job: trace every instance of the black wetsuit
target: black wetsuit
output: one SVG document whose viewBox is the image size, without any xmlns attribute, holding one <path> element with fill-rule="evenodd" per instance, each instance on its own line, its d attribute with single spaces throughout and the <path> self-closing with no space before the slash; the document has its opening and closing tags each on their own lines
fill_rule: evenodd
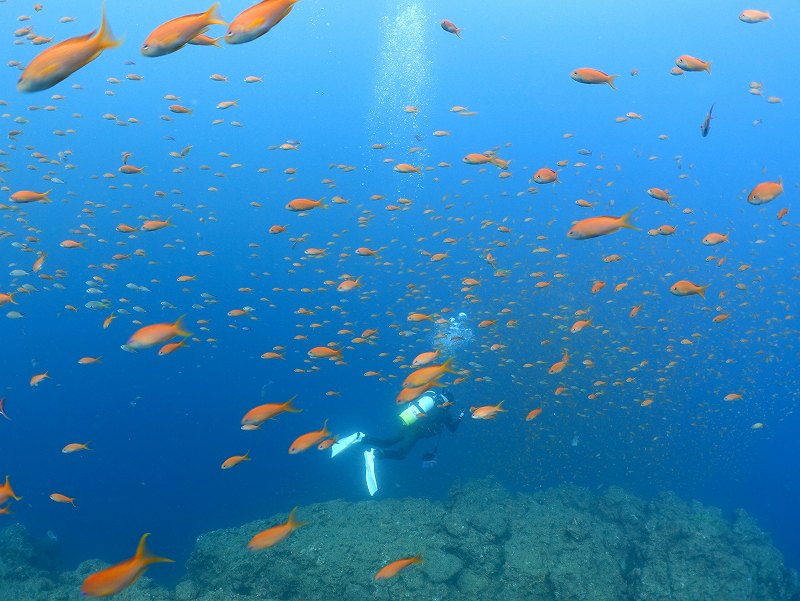
<svg viewBox="0 0 800 601">
<path fill-rule="evenodd" d="M 409 426 L 402 425 L 396 435 L 388 438 L 378 438 L 366 434 L 362 440 L 363 444 L 377 449 L 376 458 L 381 459 L 391 459 L 400 460 L 404 459 L 418 441 L 425 438 L 430 438 L 440 435 L 445 427 L 451 432 L 455 432 L 461 420 L 450 411 L 450 405 L 440 407 L 447 399 L 441 395 L 437 395 L 436 404 L 428 411 L 424 417 L 419 418 Z"/>
</svg>

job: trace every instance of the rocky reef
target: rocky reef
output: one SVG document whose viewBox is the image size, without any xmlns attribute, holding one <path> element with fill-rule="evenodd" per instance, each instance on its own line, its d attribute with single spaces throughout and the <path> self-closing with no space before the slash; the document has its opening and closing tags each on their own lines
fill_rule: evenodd
<svg viewBox="0 0 800 601">
<path fill-rule="evenodd" d="M 333 501 L 300 508 L 297 516 L 308 523 L 276 546 L 259 552 L 248 552 L 246 544 L 255 533 L 286 520 L 286 515 L 200 535 L 187 565 L 185 579 L 172 591 L 158 586 L 145 577 L 115 598 L 121 601 L 217 601 L 366 599 L 391 601 L 474 599 L 581 601 L 692 601 L 701 600 L 750 601 L 800 601 L 800 583 L 796 572 L 785 567 L 780 553 L 745 511 L 737 510 L 729 521 L 719 510 L 683 501 L 669 493 L 647 502 L 613 486 L 597 496 L 581 488 L 564 486 L 533 494 L 513 494 L 490 479 L 455 485 L 445 503 L 421 499 L 351 502 Z M 51 549 L 37 547 L 22 526 L 15 525 L 0 532 L 0 600 L 72 601 L 82 598 L 78 590 L 83 577 L 106 565 L 93 559 L 72 572 L 56 572 Z M 425 560 L 390 580 L 375 582 L 373 576 L 385 563 L 420 553 Z"/>
</svg>

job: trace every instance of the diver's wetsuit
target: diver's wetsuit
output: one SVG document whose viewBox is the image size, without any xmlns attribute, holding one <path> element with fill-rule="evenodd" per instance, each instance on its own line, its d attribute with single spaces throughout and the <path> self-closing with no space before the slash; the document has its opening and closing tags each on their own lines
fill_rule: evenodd
<svg viewBox="0 0 800 601">
<path fill-rule="evenodd" d="M 425 438 L 431 438 L 440 434 L 444 426 L 451 432 L 455 432 L 461 420 L 450 411 L 450 406 L 443 407 L 437 406 L 446 399 L 442 398 L 440 402 L 426 413 L 425 417 L 418 418 L 415 422 L 408 426 L 403 425 L 400 430 L 395 436 L 388 438 L 378 438 L 366 434 L 362 440 L 363 444 L 377 449 L 376 458 L 381 459 L 391 459 L 400 460 L 404 459 L 418 441 Z"/>
</svg>

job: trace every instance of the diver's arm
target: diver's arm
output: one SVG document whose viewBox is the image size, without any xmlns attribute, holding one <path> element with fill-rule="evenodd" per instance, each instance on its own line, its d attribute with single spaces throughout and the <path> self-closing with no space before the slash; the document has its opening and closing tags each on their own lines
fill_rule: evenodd
<svg viewBox="0 0 800 601">
<path fill-rule="evenodd" d="M 450 432 L 456 432 L 461 421 L 464 415 L 464 411 L 460 411 L 459 416 L 454 416 L 451 411 L 447 411 L 446 416 L 445 425 Z"/>
</svg>

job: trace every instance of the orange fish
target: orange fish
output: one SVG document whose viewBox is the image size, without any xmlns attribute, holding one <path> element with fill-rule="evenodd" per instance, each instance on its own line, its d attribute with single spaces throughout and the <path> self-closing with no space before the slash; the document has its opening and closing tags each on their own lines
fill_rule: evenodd
<svg viewBox="0 0 800 601">
<path fill-rule="evenodd" d="M 362 287 L 362 284 L 360 282 L 361 277 L 359 277 L 355 280 L 345 280 L 340 283 L 337 287 L 337 292 L 348 292 L 352 290 L 357 287 Z"/>
<path fill-rule="evenodd" d="M 103 325 L 103 329 L 107 329 L 113 320 L 116 319 L 116 314 L 115 316 L 113 312 L 104 320 Z"/>
<path fill-rule="evenodd" d="M 285 208 L 291 211 L 300 212 L 308 211 L 317 207 L 326 208 L 321 202 L 310 199 L 302 198 L 296 198 L 286 204 Z"/>
<path fill-rule="evenodd" d="M 613 83 L 618 76 L 619 75 L 609 75 L 596 69 L 590 68 L 580 68 L 573 71 L 570 76 L 576 82 L 587 84 L 600 84 L 607 83 L 612 89 L 616 89 Z"/>
<path fill-rule="evenodd" d="M 173 562 L 174 560 L 152 555 L 144 544 L 150 533 L 145 533 L 141 538 L 134 557 L 88 576 L 84 581 L 81 588 L 82 594 L 92 597 L 103 597 L 115 594 L 123 590 L 135 582 L 147 569 L 149 565 L 161 562 Z"/>
<path fill-rule="evenodd" d="M 158 356 L 164 356 L 172 353 L 182 347 L 186 346 L 186 338 L 184 338 L 177 342 L 168 343 L 161 347 L 158 352 Z"/>
<path fill-rule="evenodd" d="M 440 27 L 447 32 L 455 35 L 460 38 L 460 33 L 462 29 L 457 27 L 453 22 L 445 19 L 440 22 Z"/>
<path fill-rule="evenodd" d="M 249 550 L 254 551 L 261 550 L 273 546 L 286 538 L 296 529 L 306 524 L 305 522 L 295 520 L 294 517 L 297 507 L 291 510 L 287 522 L 272 527 L 258 533 L 252 537 L 247 546 Z"/>
<path fill-rule="evenodd" d="M 630 217 L 635 210 L 634 208 L 620 217 L 607 216 L 593 217 L 576 222 L 567 233 L 568 238 L 579 240 L 589 239 L 614 233 L 623 228 L 637 230 L 640 229 L 630 223 Z"/>
<path fill-rule="evenodd" d="M 50 377 L 47 372 L 43 372 L 45 373 L 35 375 L 31 377 L 29 384 L 31 387 L 35 387 L 39 385 L 44 379 L 49 379 Z"/>
<path fill-rule="evenodd" d="M 182 16 L 171 20 L 159 26 L 149 34 L 141 47 L 141 52 L 144 56 L 155 57 L 170 54 L 180 49 L 198 35 L 207 31 L 208 27 L 215 24 L 227 25 L 218 12 L 219 3 L 217 2 L 204 12 Z"/>
<path fill-rule="evenodd" d="M 763 22 L 771 19 L 771 16 L 769 12 L 752 9 L 748 9 L 741 12 L 739 16 L 740 21 L 745 23 L 752 24 Z"/>
<path fill-rule="evenodd" d="M 334 444 L 338 441 L 338 436 L 334 436 L 334 437 L 323 440 L 317 447 L 318 450 L 323 451 L 328 449 Z"/>
<path fill-rule="evenodd" d="M 394 577 L 402 570 L 414 564 L 419 564 L 423 562 L 422 555 L 415 555 L 417 556 L 397 560 L 390 563 L 379 570 L 374 577 L 374 580 L 382 580 Z"/>
<path fill-rule="evenodd" d="M 83 357 L 78 360 L 78 363 L 82 365 L 90 364 L 99 363 L 101 359 L 101 357 L 90 357 L 86 356 L 88 357 Z"/>
<path fill-rule="evenodd" d="M 711 61 L 703 61 L 700 59 L 687 55 L 681 55 L 675 60 L 676 65 L 683 71 L 692 72 L 701 71 L 705 71 L 709 74 L 711 74 Z"/>
<path fill-rule="evenodd" d="M 558 177 L 558 173 L 550 168 L 543 167 L 536 172 L 533 177 L 533 181 L 539 184 L 556 183 L 561 183 Z"/>
<path fill-rule="evenodd" d="M 396 398 L 396 404 L 404 404 L 412 402 L 433 386 L 436 383 L 430 383 L 428 384 L 414 388 L 402 388 Z"/>
<path fill-rule="evenodd" d="M 427 352 L 421 353 L 415 357 L 415 358 L 412 362 L 412 366 L 417 367 L 421 367 L 430 363 L 434 360 L 439 357 L 439 350 L 431 352 Z"/>
<path fill-rule="evenodd" d="M 11 194 L 9 200 L 16 203 L 21 204 L 35 202 L 52 202 L 48 196 L 48 194 L 53 190 L 49 190 L 46 192 L 38 192 L 27 190 L 20 190 Z"/>
<path fill-rule="evenodd" d="M 226 44 L 240 44 L 252 41 L 267 33 L 291 12 L 297 0 L 264 0 L 240 12 L 231 22 L 225 36 Z"/>
<path fill-rule="evenodd" d="M 782 194 L 784 190 L 781 177 L 777 182 L 763 182 L 754 187 L 748 195 L 747 200 L 750 204 L 759 205 L 767 203 L 773 200 Z"/>
<path fill-rule="evenodd" d="M 312 358 L 328 358 L 330 359 L 335 358 L 339 359 L 342 357 L 342 353 L 340 349 L 335 349 L 325 346 L 318 346 L 320 347 L 315 347 L 308 351 L 308 356 Z"/>
<path fill-rule="evenodd" d="M 234 467 L 244 461 L 250 461 L 249 451 L 243 455 L 238 455 L 232 456 L 225 460 L 221 465 L 221 469 L 225 470 Z"/>
<path fill-rule="evenodd" d="M 284 403 L 280 404 L 275 403 L 263 404 L 255 407 L 248 411 L 243 417 L 241 421 L 242 426 L 247 425 L 257 425 L 274 418 L 278 415 L 284 412 L 297 413 L 302 412 L 302 409 L 295 408 L 292 404 L 297 394 Z"/>
<path fill-rule="evenodd" d="M 90 443 L 71 443 L 66 445 L 66 446 L 62 448 L 62 453 L 66 454 L 81 451 L 86 451 L 91 450 L 88 445 Z"/>
<path fill-rule="evenodd" d="M 329 437 L 332 433 L 327 430 L 327 420 L 325 420 L 323 427 L 321 430 L 309 432 L 298 437 L 290 446 L 288 450 L 289 454 L 295 454 L 306 451 L 313 446 L 318 444 L 323 440 Z"/>
<path fill-rule="evenodd" d="M 62 503 L 68 503 L 75 507 L 76 507 L 75 502 L 76 498 L 71 498 L 59 493 L 53 493 L 48 497 L 55 502 Z"/>
<path fill-rule="evenodd" d="M 14 295 L 18 293 L 13 292 L 8 294 L 0 293 L 0 307 L 8 303 L 14 304 L 18 304 L 13 298 Z"/>
<path fill-rule="evenodd" d="M 123 42 L 112 37 L 103 7 L 101 26 L 96 35 L 92 32 L 83 36 L 70 38 L 51 47 L 38 54 L 28 65 L 18 80 L 17 87 L 18 92 L 33 92 L 47 89 L 62 81 L 81 68 L 100 56 L 103 50 L 118 46 Z"/>
<path fill-rule="evenodd" d="M 501 408 L 504 401 L 501 401 L 500 403 L 494 406 L 490 405 L 478 407 L 470 407 L 470 411 L 472 414 L 472 419 L 490 420 L 495 419 L 498 412 L 507 412 L 507 410 Z"/>
<path fill-rule="evenodd" d="M 660 200 L 665 202 L 671 206 L 671 200 L 673 196 L 669 194 L 669 190 L 661 190 L 663 189 L 652 187 L 654 188 L 650 188 L 646 191 L 648 195 L 655 199 Z"/>
<path fill-rule="evenodd" d="M 542 411 L 542 408 L 535 408 L 527 414 L 526 418 L 526 421 L 530 421 L 534 419 L 540 415 Z"/>
<path fill-rule="evenodd" d="M 437 380 L 446 373 L 458 373 L 449 368 L 453 358 L 449 358 L 443 364 L 439 365 L 428 366 L 420 368 L 408 375 L 402 384 L 402 388 L 419 388 Z"/>
<path fill-rule="evenodd" d="M 0 486 L 0 505 L 11 499 L 18 501 L 22 500 L 22 497 L 16 496 L 12 488 L 9 480 L 9 476 L 7 475 L 4 485 Z"/>
<path fill-rule="evenodd" d="M 555 363 L 548 369 L 548 374 L 556 374 L 561 372 L 568 365 L 569 359 L 569 355 L 566 349 L 561 361 Z"/>
<path fill-rule="evenodd" d="M 183 320 L 185 316 L 181 316 L 173 323 L 160 323 L 142 327 L 133 334 L 122 348 L 129 351 L 136 351 L 152 347 L 153 346 L 164 343 L 175 337 L 181 337 L 186 338 L 193 335 L 183 329 Z"/>
<path fill-rule="evenodd" d="M 141 231 L 157 231 L 166 227 L 175 225 L 171 223 L 170 218 L 169 218 L 165 220 L 149 220 L 144 222 L 141 227 Z"/>
<path fill-rule="evenodd" d="M 591 318 L 587 320 L 578 320 L 574 323 L 570 329 L 570 332 L 574 334 L 579 332 L 586 327 L 591 325 Z"/>
<path fill-rule="evenodd" d="M 711 285 L 699 286 L 687 280 L 681 280 L 671 285 L 670 291 L 673 295 L 680 296 L 685 296 L 697 294 L 698 295 L 705 299 L 705 290 Z"/>
<path fill-rule="evenodd" d="M 716 245 L 728 241 L 728 235 L 725 235 L 717 233 L 708 233 L 702 240 L 702 244 L 709 246 Z"/>
</svg>

